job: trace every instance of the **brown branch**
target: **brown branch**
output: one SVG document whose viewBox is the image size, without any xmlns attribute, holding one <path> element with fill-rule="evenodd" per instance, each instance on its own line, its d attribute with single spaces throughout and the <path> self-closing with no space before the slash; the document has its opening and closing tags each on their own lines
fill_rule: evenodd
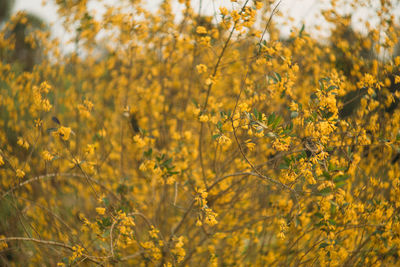
<svg viewBox="0 0 400 267">
<path fill-rule="evenodd" d="M 236 130 L 233 123 L 233 119 L 231 119 L 231 123 L 233 131 L 234 136 L 240 152 L 245 160 L 255 172 L 254 174 L 260 178 L 261 178 L 275 184 L 280 186 L 280 187 L 290 191 L 290 192 L 296 201 L 296 205 L 299 203 L 296 191 L 288 186 L 274 179 L 264 175 L 253 165 L 247 157 L 243 150 L 241 145 L 238 139 L 236 132 Z"/>
<path fill-rule="evenodd" d="M 71 251 L 73 252 L 75 251 L 74 247 L 67 244 L 59 242 L 49 240 L 45 240 L 33 238 L 23 237 L 6 237 L 4 238 L 0 238 L 0 242 L 17 241 L 27 241 L 52 246 L 57 246 Z M 100 259 L 106 259 L 109 257 L 103 257 L 91 256 L 84 254 L 81 255 L 89 260 L 97 264 L 100 264 L 100 262 L 96 260 L 95 259 L 95 258 Z"/>
<path fill-rule="evenodd" d="M 23 182 L 22 182 L 11 188 L 2 195 L 2 199 L 3 198 L 12 192 L 19 188 L 31 183 L 35 181 L 42 180 L 49 178 L 53 178 L 61 176 L 68 177 L 86 178 L 83 174 L 73 173 L 51 173 L 49 174 L 37 176 Z M 103 189 L 105 190 L 118 200 L 120 200 L 118 196 L 116 195 L 102 184 L 101 182 L 93 178 L 89 177 L 87 178 L 91 180 L 91 181 L 95 183 Z"/>
<path fill-rule="evenodd" d="M 217 62 L 212 73 L 212 77 L 215 77 L 217 73 L 223 56 L 234 33 L 237 22 L 234 22 L 232 29 L 227 39 L 217 60 Z M 199 155 L 200 163 L 202 171 L 203 181 L 206 189 L 208 190 L 207 181 L 206 181 L 204 164 L 203 160 L 202 145 L 203 136 L 204 124 L 202 121 L 201 124 L 199 139 Z M 201 113 L 205 111 L 208 104 L 208 99 L 214 83 L 210 83 L 208 86 L 205 101 L 202 108 Z M 246 0 L 240 12 L 241 13 L 243 12 L 249 0 Z"/>
</svg>

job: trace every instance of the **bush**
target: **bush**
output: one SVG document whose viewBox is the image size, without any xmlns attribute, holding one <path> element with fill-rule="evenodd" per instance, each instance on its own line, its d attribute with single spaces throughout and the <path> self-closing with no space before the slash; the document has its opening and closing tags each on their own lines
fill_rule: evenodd
<svg viewBox="0 0 400 267">
<path fill-rule="evenodd" d="M 277 18 L 288 19 L 280 13 L 279 3 L 271 1 L 232 1 L 231 9 L 221 6 L 214 17 L 198 14 L 191 1 L 163 2 L 156 13 L 147 11 L 139 1 L 122 1 L 115 7 L 106 7 L 102 14 L 96 14 L 88 1 L 56 1 L 65 26 L 73 35 L 73 52 L 60 51 L 60 40 L 52 39 L 45 28 L 26 31 L 24 41 L 40 56 L 31 67 L 27 68 L 23 57 L 11 57 L 21 38 L 12 34 L 15 27 L 28 23 L 24 13 L 17 13 L 4 25 L 0 34 L 0 181 L 1 185 L 0 216 L 0 258 L 3 264 L 33 265 L 199 266 L 312 266 L 395 266 L 399 264 L 400 226 L 399 203 L 400 143 L 400 58 L 397 46 L 400 27 L 394 15 L 397 4 L 383 0 L 373 11 L 378 23 L 372 26 L 367 18 L 363 23 L 363 33 L 352 28 L 352 14 L 366 6 L 362 0 L 351 4 L 351 12 L 343 14 L 349 5 L 334 3 L 321 13 L 331 33 L 324 41 L 305 25 L 293 29 L 289 38 L 282 37 Z M 177 7 L 183 12 L 178 16 L 171 10 Z"/>
</svg>

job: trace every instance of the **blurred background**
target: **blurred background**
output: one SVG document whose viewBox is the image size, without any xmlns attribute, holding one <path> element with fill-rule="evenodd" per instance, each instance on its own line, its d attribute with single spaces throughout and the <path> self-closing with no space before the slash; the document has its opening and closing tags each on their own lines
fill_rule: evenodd
<svg viewBox="0 0 400 267">
<path fill-rule="evenodd" d="M 276 4 L 279 2 L 279 10 L 283 15 L 276 20 L 281 28 L 282 35 L 289 35 L 293 27 L 301 28 L 304 23 L 308 32 L 323 37 L 329 37 L 329 26 L 320 16 L 321 9 L 327 8 L 330 4 L 331 0 L 281 0 L 273 2 Z M 51 28 L 54 36 L 60 38 L 62 45 L 65 45 L 69 37 L 63 29 L 62 24 L 57 14 L 57 7 L 54 0 L 0 0 L 2 12 L 11 14 L 23 10 L 47 23 Z M 379 1 L 371 1 L 370 5 L 353 14 L 352 22 L 355 29 L 362 32 L 364 27 L 362 22 L 368 20 L 371 25 L 378 22 L 371 14 L 375 4 L 379 6 Z M 216 14 L 218 7 L 222 4 L 228 7 L 233 4 L 228 0 L 192 0 L 193 7 L 199 7 L 201 1 L 201 12 L 208 15 Z M 118 4 L 118 0 L 101 0 L 89 3 L 91 8 L 97 11 L 100 16 L 105 4 Z M 156 10 L 162 0 L 154 0 L 150 1 L 144 1 L 146 7 L 150 10 Z M 174 6 L 178 21 L 180 17 L 180 8 L 176 0 Z M 351 1 L 346 1 L 349 2 L 348 9 L 343 8 L 343 14 L 348 13 L 351 8 Z M 68 51 L 68 46 L 62 48 Z M 285 18 L 291 18 L 289 21 Z"/>
<path fill-rule="evenodd" d="M 293 27 L 301 28 L 302 24 L 306 24 L 308 31 L 318 26 L 322 29 L 317 33 L 324 36 L 329 36 L 328 30 L 329 26 L 322 23 L 323 19 L 315 19 L 318 15 L 320 10 L 328 6 L 330 1 L 312 0 L 282 0 L 279 4 L 279 9 L 285 18 L 292 17 L 290 21 L 281 19 L 276 21 L 281 22 L 282 34 L 288 36 Z M 69 47 L 66 44 L 70 36 L 63 30 L 62 23 L 57 14 L 57 7 L 54 0 L 0 0 L 2 7 L 8 6 L 9 14 L 24 10 L 30 14 L 42 20 L 50 26 L 54 36 L 60 38 L 64 51 L 68 51 Z M 212 15 L 218 11 L 216 7 L 221 5 L 221 2 L 228 7 L 232 4 L 230 0 L 201 0 L 201 12 L 208 15 Z M 117 0 L 102 0 L 95 3 L 90 3 L 92 8 L 101 14 L 104 4 L 118 4 Z M 156 10 L 162 0 L 154 0 L 150 1 L 144 1 L 146 6 L 150 10 Z M 176 11 L 178 21 L 180 17 L 179 5 L 176 0 L 174 7 Z M 200 0 L 192 0 L 193 7 L 199 7 Z M 366 14 L 360 14 L 360 17 L 366 17 Z M 275 5 L 280 1 L 275 1 Z M 8 10 L 3 8 L 3 10 Z"/>
</svg>

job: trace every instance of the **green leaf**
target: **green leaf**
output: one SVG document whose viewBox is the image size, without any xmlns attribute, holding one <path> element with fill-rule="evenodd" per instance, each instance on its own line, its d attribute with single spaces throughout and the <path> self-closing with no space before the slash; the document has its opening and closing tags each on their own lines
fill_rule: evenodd
<svg viewBox="0 0 400 267">
<path fill-rule="evenodd" d="M 344 181 L 340 182 L 339 182 L 335 184 L 336 189 L 337 188 L 340 188 L 346 185 L 347 183 Z"/>
<path fill-rule="evenodd" d="M 318 98 L 316 94 L 314 93 L 312 93 L 310 97 L 312 100 L 313 100 Z"/>
<path fill-rule="evenodd" d="M 218 121 L 217 126 L 218 130 L 222 132 L 222 122 Z"/>
<path fill-rule="evenodd" d="M 320 89 L 323 90 L 324 90 L 324 84 L 322 80 L 323 79 L 319 80 Z"/>
<path fill-rule="evenodd" d="M 171 158 L 168 159 L 162 163 L 163 168 L 164 167 L 167 167 L 171 164 L 173 159 Z"/>
<path fill-rule="evenodd" d="M 329 246 L 329 244 L 324 242 L 325 243 L 321 243 L 319 246 L 319 248 L 324 248 L 328 246 Z"/>
<path fill-rule="evenodd" d="M 289 165 L 286 163 L 282 163 L 279 165 L 279 169 L 289 169 Z"/>
<path fill-rule="evenodd" d="M 121 194 L 126 194 L 128 190 L 128 187 L 126 185 L 122 184 L 121 184 L 117 187 L 116 191 L 117 193 L 123 195 Z"/>
<path fill-rule="evenodd" d="M 222 135 L 220 134 L 216 134 L 212 136 L 213 141 L 214 140 L 220 137 Z"/>
<path fill-rule="evenodd" d="M 325 180 L 330 180 L 331 178 L 331 176 L 329 172 L 325 171 L 323 171 L 323 176 L 327 179 Z"/>
<path fill-rule="evenodd" d="M 328 220 L 329 224 L 334 225 L 336 225 L 337 224 L 335 220 L 331 219 Z"/>
<path fill-rule="evenodd" d="M 323 189 L 318 192 L 323 196 L 326 196 L 330 194 L 332 191 L 333 190 L 329 187 L 327 187 Z"/>
<path fill-rule="evenodd" d="M 340 175 L 334 178 L 333 181 L 335 183 L 337 183 L 345 181 L 351 176 L 347 174 L 343 175 Z"/>
<path fill-rule="evenodd" d="M 109 199 L 106 197 L 105 196 L 102 200 L 106 207 L 107 206 L 108 208 L 109 204 Z"/>
<path fill-rule="evenodd" d="M 152 148 L 149 148 L 147 151 L 143 152 L 144 156 L 149 157 L 151 157 L 152 153 Z"/>
<path fill-rule="evenodd" d="M 323 218 L 324 218 L 323 214 L 319 213 L 321 212 L 317 212 L 313 215 L 315 216 L 322 219 Z"/>
<path fill-rule="evenodd" d="M 258 115 L 259 113 L 256 108 L 254 108 L 253 113 L 256 119 L 258 119 Z"/>
<path fill-rule="evenodd" d="M 276 72 L 274 72 L 274 74 L 276 78 L 280 83 L 282 79 L 281 78 L 280 74 Z"/>
<path fill-rule="evenodd" d="M 329 88 L 325 91 L 329 92 L 335 89 L 337 89 L 339 88 L 335 85 L 330 85 L 332 86 L 328 87 Z"/>
<path fill-rule="evenodd" d="M 270 116 L 268 118 L 268 125 L 271 125 L 275 119 L 275 113 L 274 113 L 270 114 Z"/>
<path fill-rule="evenodd" d="M 268 76 L 269 80 L 273 80 L 275 84 L 278 83 L 278 79 L 277 81 L 276 77 L 270 76 Z"/>
<path fill-rule="evenodd" d="M 338 204 L 334 203 L 337 204 L 335 205 L 331 204 L 331 214 L 334 214 L 332 215 L 336 214 L 337 206 L 335 206 Z"/>
<path fill-rule="evenodd" d="M 282 119 L 282 117 L 278 116 L 275 120 L 272 125 L 272 129 L 274 129 L 278 126 Z"/>
<path fill-rule="evenodd" d="M 57 128 L 48 128 L 47 131 L 48 133 L 55 132 L 59 129 Z"/>
<path fill-rule="evenodd" d="M 299 37 L 302 37 L 303 31 L 304 33 L 305 25 L 304 23 L 301 28 L 299 33 Z"/>
<path fill-rule="evenodd" d="M 221 134 L 216 134 L 212 136 L 212 139 L 215 140 L 221 136 Z"/>
</svg>

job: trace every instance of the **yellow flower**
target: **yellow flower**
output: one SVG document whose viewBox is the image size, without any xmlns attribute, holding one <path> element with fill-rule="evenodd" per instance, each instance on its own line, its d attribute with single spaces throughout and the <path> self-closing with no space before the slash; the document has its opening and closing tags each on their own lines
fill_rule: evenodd
<svg viewBox="0 0 400 267">
<path fill-rule="evenodd" d="M 202 114 L 204 115 L 201 115 L 199 119 L 201 123 L 202 122 L 207 122 L 209 119 L 208 115 Z"/>
<path fill-rule="evenodd" d="M 92 110 L 94 105 L 93 104 L 92 102 L 88 100 L 84 100 L 84 104 L 88 111 L 91 111 Z"/>
<path fill-rule="evenodd" d="M 202 26 L 198 26 L 196 29 L 196 33 L 201 34 L 207 34 L 207 32 L 206 28 Z"/>
<path fill-rule="evenodd" d="M 200 227 L 201 225 L 202 227 L 202 223 L 200 219 L 197 219 L 196 224 L 196 226 Z"/>
<path fill-rule="evenodd" d="M 177 262 L 180 263 L 184 258 L 186 254 L 185 250 L 183 248 L 184 244 L 183 240 L 183 236 L 178 237 L 180 238 L 174 238 L 174 241 L 176 241 L 175 247 L 172 249 L 171 250 L 172 253 L 176 255 L 177 259 Z"/>
<path fill-rule="evenodd" d="M 245 103 L 240 103 L 238 106 L 239 110 L 241 111 L 239 112 L 244 112 L 249 110 L 248 104 L 244 102 Z"/>
<path fill-rule="evenodd" d="M 42 152 L 42 157 L 43 157 L 45 161 L 50 161 L 54 158 L 49 151 L 46 150 Z"/>
<path fill-rule="evenodd" d="M 16 172 L 17 179 L 18 178 L 23 178 L 25 176 L 25 172 L 22 170 L 21 169 L 17 169 Z"/>
<path fill-rule="evenodd" d="M 17 144 L 22 147 L 26 149 L 27 151 L 29 147 L 29 143 L 22 138 L 23 137 L 18 137 L 18 139 Z"/>
<path fill-rule="evenodd" d="M 106 209 L 102 207 L 98 207 L 97 206 L 96 211 L 99 215 L 104 215 L 105 213 L 105 211 Z"/>
<path fill-rule="evenodd" d="M 396 56 L 398 57 L 395 57 L 394 62 L 396 66 L 400 66 L 400 56 Z"/>
<path fill-rule="evenodd" d="M 72 159 L 73 164 L 75 165 L 79 165 L 81 162 L 79 158 L 77 157 L 76 157 Z"/>
<path fill-rule="evenodd" d="M 239 13 L 235 10 L 234 9 L 231 13 L 231 15 L 234 21 L 237 22 L 240 18 L 240 17 Z"/>
<path fill-rule="evenodd" d="M 218 137 L 220 138 L 217 138 L 217 141 L 219 144 L 229 146 L 232 142 L 230 138 L 225 135 L 223 135 L 223 134 Z"/>
<path fill-rule="evenodd" d="M 146 143 L 143 139 L 139 134 L 138 134 L 134 136 L 133 139 L 135 143 L 137 143 L 140 148 L 145 146 L 146 144 Z"/>
<path fill-rule="evenodd" d="M 251 139 L 250 139 L 246 141 L 246 145 L 249 150 L 252 151 L 254 150 L 255 144 L 256 143 L 251 142 Z"/>
<path fill-rule="evenodd" d="M 228 11 L 227 8 L 223 7 L 220 7 L 219 9 L 222 16 L 224 16 L 228 15 Z"/>
<path fill-rule="evenodd" d="M 105 129 L 103 127 L 101 130 L 100 129 L 98 133 L 100 137 L 104 138 L 106 135 L 107 134 Z"/>
<path fill-rule="evenodd" d="M 256 1 L 258 2 L 255 2 L 255 6 L 257 10 L 261 9 L 263 5 L 264 4 L 260 1 Z"/>
<path fill-rule="evenodd" d="M 71 247 L 73 248 L 73 254 L 70 258 L 71 261 L 72 259 L 72 261 L 82 256 L 82 254 L 84 250 L 83 248 L 78 245 L 76 246 Z"/>
<path fill-rule="evenodd" d="M 391 80 L 390 79 L 386 77 L 384 81 L 385 82 L 385 86 L 389 87 L 391 84 Z M 396 80 L 395 83 L 397 83 Z"/>
<path fill-rule="evenodd" d="M 4 165 L 4 160 L 2 156 L 0 154 L 0 166 Z"/>
<path fill-rule="evenodd" d="M 157 229 L 153 226 L 151 226 L 151 230 L 149 231 L 149 235 L 153 238 L 158 238 L 158 236 L 159 230 Z"/>
<path fill-rule="evenodd" d="M 205 84 L 208 86 L 214 83 L 215 83 L 212 77 L 210 77 L 205 80 Z"/>
<path fill-rule="evenodd" d="M 278 151 L 287 151 L 289 148 L 289 144 L 286 143 L 281 141 L 282 140 L 276 139 L 275 139 L 273 143 L 273 148 L 277 150 Z"/>
<path fill-rule="evenodd" d="M 36 119 L 34 120 L 35 126 L 35 127 L 39 128 L 43 125 L 43 121 L 40 119 Z"/>
<path fill-rule="evenodd" d="M 8 246 L 8 244 L 4 241 L 0 241 L 0 251 L 1 251 L 7 248 Z M 4 235 L 0 235 L 0 239 L 5 238 L 5 236 Z"/>
<path fill-rule="evenodd" d="M 299 108 L 298 104 L 293 101 L 292 101 L 290 105 L 290 110 L 295 111 L 297 111 Z"/>
<path fill-rule="evenodd" d="M 198 73 L 202 74 L 200 73 L 205 73 L 207 70 L 207 66 L 203 64 L 200 64 L 196 66 L 196 68 L 198 72 Z"/>
<path fill-rule="evenodd" d="M 214 124 L 217 124 L 218 122 L 218 118 L 216 116 L 212 116 L 211 118 L 211 122 Z"/>
<path fill-rule="evenodd" d="M 60 127 L 59 127 L 57 132 L 58 134 L 63 140 L 67 141 L 69 139 L 71 132 L 71 128 L 62 126 Z"/>
</svg>

